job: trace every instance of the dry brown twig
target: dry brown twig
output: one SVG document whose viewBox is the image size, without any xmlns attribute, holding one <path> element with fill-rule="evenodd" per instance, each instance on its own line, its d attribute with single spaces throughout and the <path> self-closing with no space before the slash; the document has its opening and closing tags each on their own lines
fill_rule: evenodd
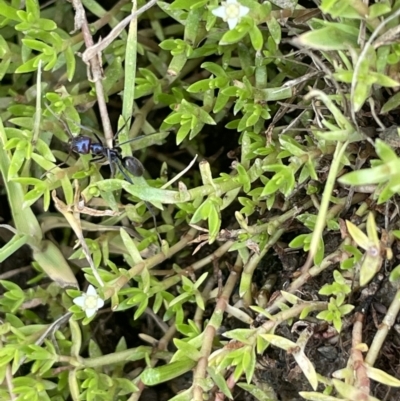
<svg viewBox="0 0 400 401">
<path fill-rule="evenodd" d="M 88 79 L 93 82 L 95 86 L 97 99 L 105 137 L 108 148 L 113 148 L 113 134 L 109 117 L 106 105 L 102 81 L 103 74 L 101 60 L 101 53 L 97 53 L 97 57 L 93 57 L 89 60 L 83 60 L 90 68 L 88 71 Z M 75 30 L 76 31 L 81 29 L 86 48 L 91 48 L 94 44 L 84 8 L 80 0 L 72 0 L 72 4 L 75 11 L 75 18 L 74 22 Z"/>
<path fill-rule="evenodd" d="M 225 310 L 235 286 L 243 267 L 243 263 L 240 257 L 238 257 L 232 270 L 227 280 L 221 295 L 217 302 L 212 316 L 204 332 L 204 337 L 203 344 L 201 348 L 201 357 L 198 362 L 193 375 L 193 399 L 197 401 L 203 400 L 203 392 L 202 383 L 206 377 L 208 364 L 208 359 L 211 353 L 214 337 L 219 327 L 217 323 L 219 319 L 215 318 L 219 315 L 223 314 Z"/>
<path fill-rule="evenodd" d="M 132 20 L 140 15 L 152 7 L 157 3 L 157 0 L 151 0 L 134 13 L 128 16 L 119 23 L 105 38 L 95 45 L 87 46 L 87 48 L 82 55 L 82 60 L 86 63 L 90 62 L 94 58 L 113 42 L 119 35 L 122 31 Z"/>
<path fill-rule="evenodd" d="M 364 316 L 362 313 L 358 312 L 356 314 L 356 319 L 353 328 L 353 334 L 351 354 L 350 358 L 349 363 L 354 371 L 354 381 L 355 387 L 359 389 L 365 395 L 365 399 L 367 400 L 370 392 L 370 381 L 367 372 L 365 368 L 364 358 L 362 354 L 362 350 L 366 347 L 362 342 L 362 331 Z"/>
<path fill-rule="evenodd" d="M 158 344 L 156 348 L 161 351 L 163 351 L 167 350 L 168 345 L 174 337 L 176 333 L 176 327 L 174 322 L 172 322 L 170 326 L 164 335 L 158 342 Z M 129 401 L 138 401 L 145 387 L 145 386 L 141 380 L 139 380 L 138 384 L 137 382 L 138 391 L 133 393 L 132 394 L 128 400 Z M 150 365 L 151 367 L 155 367 L 159 359 L 155 356 L 151 358 Z"/>
<path fill-rule="evenodd" d="M 116 39 L 125 27 L 133 20 L 156 4 L 158 0 L 151 0 L 137 11 L 128 16 L 119 23 L 115 27 L 105 38 L 95 45 L 91 34 L 84 7 L 83 6 L 81 0 L 71 0 L 75 13 L 75 31 L 81 30 L 86 48 L 82 55 L 82 59 L 88 66 L 88 79 L 93 82 L 95 86 L 97 99 L 106 143 L 109 148 L 113 148 L 113 134 L 109 117 L 106 105 L 104 91 L 102 83 L 103 73 L 101 58 L 101 52 Z"/>
<path fill-rule="evenodd" d="M 67 205 L 59 199 L 57 198 L 55 189 L 52 193 L 52 197 L 56 208 L 64 217 L 68 222 L 75 233 L 78 239 L 78 244 L 81 244 L 82 250 L 92 270 L 94 276 L 102 288 L 104 284 L 94 264 L 91 254 L 84 237 L 81 225 L 80 212 L 76 206 L 79 204 L 80 195 L 80 191 L 78 181 L 75 181 L 75 188 L 74 203 L 75 207 L 71 211 L 71 207 Z"/>
</svg>

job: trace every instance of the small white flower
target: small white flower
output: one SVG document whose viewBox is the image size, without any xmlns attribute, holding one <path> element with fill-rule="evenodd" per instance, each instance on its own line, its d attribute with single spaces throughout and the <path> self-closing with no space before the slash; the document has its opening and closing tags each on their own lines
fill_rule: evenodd
<svg viewBox="0 0 400 401">
<path fill-rule="evenodd" d="M 222 5 L 211 12 L 216 16 L 221 18 L 228 23 L 229 29 L 234 29 L 242 17 L 248 14 L 250 10 L 248 7 L 242 5 L 235 0 L 226 0 L 221 3 Z"/>
<path fill-rule="evenodd" d="M 91 285 L 89 285 L 87 292 L 82 294 L 82 295 L 73 299 L 74 304 L 80 306 L 85 313 L 88 318 L 92 317 L 96 312 L 96 311 L 104 306 L 104 300 L 98 296 L 95 288 Z"/>
</svg>

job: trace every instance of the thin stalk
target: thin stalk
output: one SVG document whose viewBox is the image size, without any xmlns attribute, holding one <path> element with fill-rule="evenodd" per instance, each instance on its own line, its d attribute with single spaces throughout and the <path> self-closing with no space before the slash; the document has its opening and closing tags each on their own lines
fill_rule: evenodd
<svg viewBox="0 0 400 401">
<path fill-rule="evenodd" d="M 175 285 L 181 281 L 181 275 L 188 275 L 196 271 L 209 264 L 222 257 L 225 253 L 229 251 L 230 247 L 234 244 L 234 241 L 228 241 L 211 254 L 204 258 L 188 266 L 178 274 L 177 274 L 162 281 L 159 288 L 162 288 L 162 290 L 166 290 L 171 287 Z"/>
<path fill-rule="evenodd" d="M 131 278 L 141 274 L 140 273 L 145 269 L 150 269 L 168 259 L 183 249 L 187 247 L 188 243 L 192 241 L 198 230 L 192 228 L 188 233 L 183 236 L 180 241 L 175 244 L 170 248 L 166 254 L 162 252 L 138 264 L 133 267 L 128 271 L 128 275 L 120 276 L 117 280 L 110 283 L 110 286 L 105 288 L 104 293 L 104 299 L 110 298 L 122 288 Z"/>
<path fill-rule="evenodd" d="M 336 148 L 333 159 L 327 179 L 322 197 L 320 208 L 314 230 L 307 259 L 301 270 L 302 274 L 308 271 L 315 255 L 325 227 L 327 214 L 331 197 L 336 180 L 340 167 L 342 157 L 350 141 L 346 141 L 344 142 L 337 142 Z"/>
<path fill-rule="evenodd" d="M 251 292 L 251 286 L 252 282 L 253 274 L 256 268 L 262 259 L 265 255 L 270 249 L 279 239 L 285 231 L 285 229 L 279 229 L 271 236 L 265 246 L 260 253 L 256 254 L 256 253 L 252 256 L 244 268 L 241 278 L 239 293 L 243 299 L 245 306 L 250 306 L 253 302 L 253 298 Z"/>
<path fill-rule="evenodd" d="M 344 244 L 348 244 L 352 241 L 350 239 L 346 239 L 339 247 L 336 251 L 326 256 L 323 260 L 319 266 L 314 266 L 304 273 L 295 279 L 285 291 L 289 293 L 294 293 L 304 285 L 311 277 L 315 277 L 322 273 L 325 270 L 340 260 L 343 254 L 342 247 Z M 278 305 L 283 302 L 286 303 L 285 298 L 281 295 L 275 299 L 272 305 L 267 308 L 268 313 L 272 313 L 279 309 Z"/>
<path fill-rule="evenodd" d="M 158 0 L 151 0 L 134 13 L 123 19 L 104 39 L 95 45 L 93 45 L 89 48 L 86 49 L 82 56 L 83 61 L 86 62 L 94 58 L 113 42 L 117 38 L 121 32 L 132 20 L 140 15 L 156 4 Z"/>
<path fill-rule="evenodd" d="M 228 278 L 221 295 L 217 302 L 212 316 L 204 332 L 203 344 L 200 351 L 201 352 L 201 356 L 197 364 L 193 377 L 193 401 L 203 401 L 203 387 L 202 385 L 206 376 L 208 364 L 208 358 L 211 353 L 213 342 L 216 332 L 221 325 L 224 312 L 228 303 L 242 269 L 243 263 L 239 255 L 238 256 L 234 266 Z"/>
<path fill-rule="evenodd" d="M 88 79 L 94 83 L 96 91 L 96 95 L 102 123 L 104 133 L 107 145 L 109 148 L 113 148 L 113 134 L 109 117 L 105 100 L 105 96 L 102 81 L 102 68 L 99 57 L 94 57 L 85 61 L 90 68 L 91 73 Z M 94 44 L 93 40 L 87 20 L 85 10 L 80 0 L 71 0 L 75 11 L 75 21 L 78 27 L 81 29 L 86 48 L 91 48 Z"/>
<path fill-rule="evenodd" d="M 122 125 L 127 123 L 129 128 L 130 124 L 130 120 L 132 116 L 135 92 L 135 85 L 137 62 L 137 18 L 132 18 L 132 19 L 129 25 L 129 30 L 125 53 L 125 73 L 123 97 L 123 102 L 122 113 L 123 121 L 120 121 L 120 125 L 117 129 L 121 129 Z M 120 142 L 126 141 L 130 138 L 125 133 L 129 130 L 123 130 L 120 135 Z M 131 156 L 132 152 L 131 147 L 128 145 L 124 147 L 124 156 Z M 131 14 L 135 14 L 137 10 L 137 4 L 136 0 L 132 0 L 132 7 Z"/>
<path fill-rule="evenodd" d="M 306 307 L 309 308 L 309 311 L 320 311 L 328 309 L 328 302 L 313 301 L 311 302 L 302 302 L 294 305 L 288 309 L 273 315 L 273 320 L 269 320 L 257 329 L 256 336 L 270 332 L 273 328 L 286 321 L 292 318 L 298 317 Z"/>
<path fill-rule="evenodd" d="M 176 333 L 176 328 L 175 324 L 172 324 L 168 330 L 160 340 L 159 340 L 157 348 L 160 352 L 165 352 L 167 349 L 168 344 L 174 337 Z M 145 387 L 145 386 L 141 380 L 137 383 L 138 391 L 132 394 L 128 400 L 129 401 L 138 401 Z M 150 362 L 150 367 L 155 367 L 158 361 L 158 360 L 157 355 L 153 356 Z"/>
<path fill-rule="evenodd" d="M 365 363 L 371 366 L 373 366 L 379 354 L 384 343 L 388 333 L 395 323 L 398 314 L 400 310 L 400 288 L 396 293 L 390 306 L 382 322 L 379 326 L 368 352 L 365 358 Z"/>
<path fill-rule="evenodd" d="M 215 284 L 215 279 L 214 277 L 210 277 L 207 281 L 206 285 L 205 286 L 201 294 L 205 304 L 209 299 L 210 293 L 212 290 Z M 205 310 L 201 309 L 198 305 L 196 311 L 193 318 L 194 323 L 195 323 L 199 330 L 202 330 L 203 326 L 203 317 Z"/>
</svg>

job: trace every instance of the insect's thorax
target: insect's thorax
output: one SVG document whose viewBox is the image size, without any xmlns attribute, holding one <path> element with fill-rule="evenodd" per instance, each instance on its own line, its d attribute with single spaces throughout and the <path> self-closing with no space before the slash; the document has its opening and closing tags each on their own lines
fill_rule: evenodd
<svg viewBox="0 0 400 401">
<path fill-rule="evenodd" d="M 104 153 L 104 148 L 103 144 L 99 143 L 92 143 L 90 149 L 90 150 L 92 154 L 97 156 L 98 155 L 103 155 Z"/>
</svg>

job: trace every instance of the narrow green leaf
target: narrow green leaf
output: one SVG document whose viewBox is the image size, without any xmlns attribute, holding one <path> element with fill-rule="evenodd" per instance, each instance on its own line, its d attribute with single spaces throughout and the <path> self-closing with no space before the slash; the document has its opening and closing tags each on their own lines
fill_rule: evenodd
<svg viewBox="0 0 400 401">
<path fill-rule="evenodd" d="M 76 65 L 76 61 L 74 52 L 71 46 L 69 46 L 65 49 L 64 54 L 66 62 L 67 76 L 68 81 L 71 82 L 75 73 Z"/>
<path fill-rule="evenodd" d="M 184 374 L 192 369 L 196 364 L 196 362 L 190 359 L 186 359 L 184 360 L 172 362 L 167 365 L 155 368 L 151 368 L 147 369 L 142 373 L 140 377 L 142 381 L 145 385 L 155 385 L 171 380 Z"/>
<path fill-rule="evenodd" d="M 233 399 L 233 397 L 228 386 L 226 382 L 226 380 L 223 375 L 213 368 L 208 366 L 207 371 L 208 373 L 214 382 L 217 386 L 227 398 L 232 399 Z"/>
<path fill-rule="evenodd" d="M 310 31 L 309 31 L 301 35 L 296 39 L 296 43 L 303 47 L 308 47 L 319 50 L 323 51 L 342 50 L 346 50 L 349 48 L 357 48 L 357 37 L 350 34 L 346 33 L 339 29 L 330 26 Z"/>
<path fill-rule="evenodd" d="M 14 235 L 4 246 L 0 248 L 0 263 L 4 262 L 4 260 L 11 256 L 14 253 L 28 242 L 29 236 L 25 235 Z"/>
</svg>

